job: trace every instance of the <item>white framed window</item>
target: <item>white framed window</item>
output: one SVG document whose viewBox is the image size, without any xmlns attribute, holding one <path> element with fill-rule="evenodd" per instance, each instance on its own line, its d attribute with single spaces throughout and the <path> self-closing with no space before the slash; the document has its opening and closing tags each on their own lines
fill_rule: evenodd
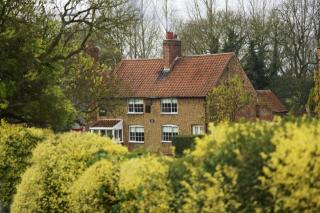
<svg viewBox="0 0 320 213">
<path fill-rule="evenodd" d="M 122 129 L 117 129 L 115 130 L 114 131 L 114 137 L 117 141 L 121 143 L 122 141 L 123 143 L 123 140 Z"/>
<path fill-rule="evenodd" d="M 204 134 L 204 126 L 202 125 L 193 125 L 192 128 L 192 134 L 195 135 L 200 135 Z"/>
<path fill-rule="evenodd" d="M 144 127 L 142 126 L 134 125 L 130 125 L 129 128 L 129 142 L 132 143 L 144 143 Z"/>
<path fill-rule="evenodd" d="M 178 112 L 178 100 L 174 98 L 169 98 L 171 99 L 161 99 L 161 113 L 164 114 L 177 114 Z"/>
<path fill-rule="evenodd" d="M 167 142 L 172 142 L 172 137 L 173 137 L 179 134 L 179 131 L 178 126 L 174 125 L 163 125 L 162 128 L 162 142 L 166 143 Z"/>
<path fill-rule="evenodd" d="M 144 100 L 142 99 L 129 99 L 128 104 L 128 113 L 131 114 L 143 114 L 144 110 Z"/>
</svg>

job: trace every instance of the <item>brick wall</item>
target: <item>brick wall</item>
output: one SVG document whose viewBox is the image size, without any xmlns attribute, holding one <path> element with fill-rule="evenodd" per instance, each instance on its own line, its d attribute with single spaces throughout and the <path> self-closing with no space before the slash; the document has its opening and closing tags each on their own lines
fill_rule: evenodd
<svg viewBox="0 0 320 213">
<path fill-rule="evenodd" d="M 272 111 L 272 110 L 265 106 L 259 106 L 259 109 L 257 111 L 257 117 L 262 120 L 271 121 L 273 120 L 274 116 L 273 112 Z"/>
<path fill-rule="evenodd" d="M 165 154 L 171 154 L 171 143 L 162 143 L 161 140 L 162 125 L 168 125 L 166 124 L 177 125 L 179 128 L 179 134 L 184 135 L 188 135 L 192 134 L 192 125 L 205 125 L 204 116 L 205 116 L 204 99 L 200 98 L 185 98 L 181 99 L 178 99 L 178 114 L 170 115 L 160 114 L 160 99 L 152 99 L 151 113 L 145 113 L 141 115 L 133 115 L 127 113 L 127 102 L 123 101 L 122 105 L 118 111 L 112 115 L 108 115 L 108 118 L 116 118 L 123 119 L 124 145 L 128 146 L 130 150 L 142 148 L 152 151 L 161 152 Z M 145 138 L 145 144 L 136 144 L 128 142 L 128 137 L 129 125 L 140 125 L 144 126 Z"/>
</svg>

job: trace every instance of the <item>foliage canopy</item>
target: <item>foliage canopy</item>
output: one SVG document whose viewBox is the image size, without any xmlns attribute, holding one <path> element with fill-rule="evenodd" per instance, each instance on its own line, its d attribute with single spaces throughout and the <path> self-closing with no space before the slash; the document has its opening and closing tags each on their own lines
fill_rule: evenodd
<svg viewBox="0 0 320 213">
<path fill-rule="evenodd" d="M 255 106 L 254 94 L 245 87 L 243 82 L 239 76 L 235 76 L 235 77 L 228 79 L 220 85 L 212 89 L 209 93 L 207 97 L 207 116 L 209 122 L 214 122 L 218 123 L 222 121 L 236 121 L 240 112 L 245 109 L 250 107 Z"/>
</svg>

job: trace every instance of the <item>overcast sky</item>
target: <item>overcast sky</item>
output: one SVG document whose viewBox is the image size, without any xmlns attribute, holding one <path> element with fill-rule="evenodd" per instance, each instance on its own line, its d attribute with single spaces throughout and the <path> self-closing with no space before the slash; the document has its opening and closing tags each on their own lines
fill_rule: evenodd
<svg viewBox="0 0 320 213">
<path fill-rule="evenodd" d="M 174 0 L 173 3 L 173 4 L 175 7 L 175 8 L 181 17 L 182 16 L 188 16 L 186 15 L 187 13 L 187 8 L 186 4 L 188 0 Z"/>
<path fill-rule="evenodd" d="M 173 6 L 178 11 L 180 15 L 184 15 L 183 16 L 187 14 L 187 5 L 190 5 L 190 2 L 194 1 L 192 0 L 169 0 L 167 1 L 171 1 Z M 225 7 L 225 0 L 216 0 L 217 4 L 218 7 L 223 8 Z M 237 4 L 239 0 L 229 0 L 228 4 L 229 4 L 230 8 L 231 7 Z"/>
</svg>

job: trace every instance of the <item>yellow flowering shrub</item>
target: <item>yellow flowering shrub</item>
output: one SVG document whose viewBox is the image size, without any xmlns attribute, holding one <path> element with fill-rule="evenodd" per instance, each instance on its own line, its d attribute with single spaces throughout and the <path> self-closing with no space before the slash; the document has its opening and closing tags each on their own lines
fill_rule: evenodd
<svg viewBox="0 0 320 213">
<path fill-rule="evenodd" d="M 279 212 L 320 212 L 320 121 L 309 121 L 305 119 L 300 120 L 302 121 L 290 122 L 285 123 L 282 128 L 278 130 L 271 142 L 276 146 L 276 151 L 266 158 L 267 162 L 263 170 L 265 175 L 260 178 L 264 186 L 269 189 L 270 193 L 273 195 L 274 205 L 274 211 Z"/>
<path fill-rule="evenodd" d="M 170 212 L 169 202 L 172 197 L 171 191 L 168 185 L 168 166 L 167 159 L 163 159 L 153 156 L 149 156 L 145 157 L 131 159 L 122 163 L 120 167 L 119 192 L 119 196 L 121 200 L 120 207 L 120 212 L 153 212 L 157 213 L 166 212 Z"/>
<path fill-rule="evenodd" d="M 70 187 L 85 170 L 101 158 L 103 158 L 115 161 L 127 152 L 127 149 L 117 144 L 113 144 L 111 140 L 89 133 L 66 133 L 64 134 L 55 136 L 37 146 L 33 151 L 32 164 L 23 175 L 12 205 L 12 212 L 70 212 L 70 205 L 68 200 L 70 193 Z"/>
<path fill-rule="evenodd" d="M 117 167 L 113 165 L 113 163 L 107 160 L 101 160 L 90 167 L 74 182 L 70 188 L 70 197 L 69 195 L 70 209 L 71 211 L 76 213 L 81 212 L 110 212 L 118 202 L 117 194 L 118 184 L 118 171 Z"/>
<path fill-rule="evenodd" d="M 188 185 L 193 186 L 197 186 L 196 194 L 197 199 L 202 199 L 198 207 L 200 211 L 205 211 L 204 203 L 215 198 L 216 207 L 221 206 L 219 212 L 253 212 L 258 207 L 268 206 L 272 197 L 269 192 L 261 187 L 259 177 L 262 173 L 263 164 L 264 160 L 260 154 L 262 152 L 269 153 L 274 150 L 271 140 L 281 122 L 280 120 L 274 123 L 265 122 L 245 123 L 221 123 L 216 126 L 210 125 L 210 131 L 211 133 L 196 141 L 196 147 L 190 154 L 188 168 L 196 169 L 196 172 L 190 172 L 191 179 L 188 180 Z M 216 196 L 207 197 L 206 190 L 218 190 Z M 182 196 L 189 196 L 188 194 Z"/>
<path fill-rule="evenodd" d="M 44 130 L 33 128 L 27 128 L 20 125 L 15 125 L 9 124 L 4 121 L 0 121 L 0 209 L 3 208 L 8 209 L 11 203 L 13 196 L 16 191 L 16 185 L 20 182 L 22 174 L 30 164 L 30 160 L 32 155 L 32 151 L 36 146 L 39 143 L 52 134 L 49 130 Z"/>
<path fill-rule="evenodd" d="M 237 209 L 239 205 L 237 201 L 234 196 L 235 192 L 235 188 L 237 177 L 237 173 L 233 168 L 226 166 L 223 167 L 217 166 L 216 171 L 213 175 L 209 173 L 195 168 L 191 168 L 191 178 L 187 181 L 182 181 L 182 186 L 186 189 L 183 201 L 183 205 L 177 212 L 188 212 L 193 213 L 202 212 L 206 213 L 217 212 L 226 212 Z M 228 184 L 225 184 L 227 180 Z"/>
<path fill-rule="evenodd" d="M 33 151 L 31 165 L 22 176 L 22 180 L 18 187 L 12 206 L 12 212 L 149 212 L 191 212 L 320 212 L 320 121 L 304 119 L 286 120 L 277 119 L 273 122 L 222 123 L 216 126 L 210 125 L 210 134 L 196 140 L 196 147 L 182 158 L 171 158 L 147 154 L 142 155 L 133 153 L 128 154 L 126 148 L 112 143 L 110 140 L 91 134 L 70 133 L 52 136 L 37 146 Z M 1 141 L 5 136 L 0 136 Z M 21 134 L 23 139 L 25 133 Z"/>
</svg>

